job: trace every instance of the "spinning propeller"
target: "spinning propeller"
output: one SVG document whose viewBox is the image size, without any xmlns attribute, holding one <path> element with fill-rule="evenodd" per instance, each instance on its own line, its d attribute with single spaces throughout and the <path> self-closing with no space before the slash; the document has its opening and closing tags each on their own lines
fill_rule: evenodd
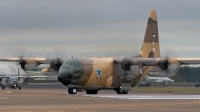
<svg viewBox="0 0 200 112">
<path fill-rule="evenodd" d="M 18 57 L 19 61 L 15 64 L 17 64 L 18 67 L 19 65 L 22 69 L 26 70 L 27 69 L 33 69 L 34 68 L 39 64 L 35 62 L 37 61 L 35 61 L 33 53 L 28 50 L 29 49 L 23 48 L 19 48 L 15 49 L 12 53 L 13 57 Z"/>
<path fill-rule="evenodd" d="M 157 67 L 156 67 L 151 70 L 150 71 L 149 75 L 160 77 L 172 77 L 178 72 L 180 65 L 181 64 L 177 61 L 177 57 L 178 57 L 176 53 L 175 53 L 173 49 L 168 48 L 164 48 L 164 49 L 160 51 L 164 51 L 160 53 L 163 54 L 160 59 L 160 60 L 157 65 Z"/>
<path fill-rule="evenodd" d="M 48 59 L 52 59 L 51 63 L 50 64 L 50 68 L 52 68 L 56 71 L 58 71 L 64 61 L 70 58 L 65 50 L 59 48 L 55 48 L 53 49 L 52 50 L 52 51 L 47 53 L 46 58 Z"/>
<path fill-rule="evenodd" d="M 140 54 L 136 52 L 133 50 L 123 49 L 117 53 L 115 57 L 116 60 L 118 60 L 118 59 L 122 61 L 114 63 L 114 71 L 117 76 L 121 79 L 128 80 L 130 80 L 137 76 L 139 74 L 140 64 L 136 65 L 132 65 L 132 61 L 129 59 L 136 57 L 134 58 L 139 58 L 141 57 L 137 54 Z"/>
</svg>

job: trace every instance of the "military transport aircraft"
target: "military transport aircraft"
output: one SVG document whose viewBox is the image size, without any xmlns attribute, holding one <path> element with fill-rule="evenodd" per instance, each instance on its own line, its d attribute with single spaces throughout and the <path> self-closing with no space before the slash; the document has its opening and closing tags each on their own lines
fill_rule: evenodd
<svg viewBox="0 0 200 112">
<path fill-rule="evenodd" d="M 163 84 L 172 83 L 175 81 L 167 77 L 152 77 L 147 75 L 139 84 L 139 86 L 145 85 L 150 86 L 150 83 L 153 83 L 158 84 L 156 83 Z"/>
<path fill-rule="evenodd" d="M 54 76 L 28 76 L 22 75 L 21 76 L 20 71 L 19 69 L 21 68 L 17 68 L 17 66 L 14 67 L 10 65 L 4 64 L 0 64 L 0 71 L 1 69 L 0 78 L 0 85 L 4 91 L 5 87 L 7 87 L 15 89 L 19 88 L 17 89 L 21 90 L 21 87 L 24 81 L 27 81 L 28 78 L 39 78 L 56 77 Z M 17 73 L 13 73 L 10 71 L 13 71 L 16 67 L 18 72 Z M 22 82 L 20 82 L 20 79 L 22 79 Z M 2 80 L 5 79 L 5 81 Z"/>
<path fill-rule="evenodd" d="M 105 89 L 111 89 L 115 90 L 119 94 L 127 94 L 130 89 L 135 86 L 141 81 L 143 80 L 145 76 L 149 74 L 150 71 L 156 74 L 161 74 L 159 73 L 168 74 L 175 74 L 177 71 L 180 65 L 189 64 L 200 64 L 200 58 L 173 58 L 163 57 L 165 58 L 160 57 L 159 39 L 158 30 L 157 18 L 155 10 L 151 10 L 149 16 L 146 29 L 145 35 L 140 54 L 134 56 L 128 57 L 124 57 L 102 58 L 101 57 L 95 58 L 73 58 L 65 60 L 58 58 L 54 59 L 40 58 L 1 58 L 0 61 L 18 61 L 22 69 L 28 70 L 41 64 L 45 64 L 49 63 L 50 67 L 43 70 L 43 72 L 53 72 L 57 71 L 58 75 L 57 79 L 65 86 L 68 87 L 68 94 L 76 94 L 80 90 L 86 90 L 86 94 L 97 94 L 98 90 Z"/>
</svg>

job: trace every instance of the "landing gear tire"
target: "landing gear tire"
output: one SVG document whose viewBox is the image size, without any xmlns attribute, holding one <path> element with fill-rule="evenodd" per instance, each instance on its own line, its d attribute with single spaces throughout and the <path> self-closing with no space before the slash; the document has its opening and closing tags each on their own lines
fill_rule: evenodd
<svg viewBox="0 0 200 112">
<path fill-rule="evenodd" d="M 77 94 L 77 89 L 75 88 L 68 88 L 68 93 L 71 94 Z"/>
<path fill-rule="evenodd" d="M 117 95 L 118 94 L 122 94 L 122 91 L 120 90 L 116 90 Z"/>
<path fill-rule="evenodd" d="M 3 86 L 2 89 L 3 90 L 6 88 Z"/>
<path fill-rule="evenodd" d="M 128 94 L 128 91 L 122 91 L 122 94 Z"/>
<path fill-rule="evenodd" d="M 121 88 L 118 88 L 114 90 L 117 92 L 115 93 L 120 94 L 128 94 L 128 91 L 122 91 Z"/>
<path fill-rule="evenodd" d="M 19 86 L 18 89 L 21 90 L 21 86 Z"/>
<path fill-rule="evenodd" d="M 86 90 L 86 94 L 97 94 L 98 92 L 98 90 Z"/>
</svg>

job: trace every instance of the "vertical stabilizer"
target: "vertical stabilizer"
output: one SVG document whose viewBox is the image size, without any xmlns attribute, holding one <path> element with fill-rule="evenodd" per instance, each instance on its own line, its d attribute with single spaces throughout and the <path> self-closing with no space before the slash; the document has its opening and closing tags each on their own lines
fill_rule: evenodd
<svg viewBox="0 0 200 112">
<path fill-rule="evenodd" d="M 142 46 L 141 51 L 140 53 L 143 58 L 147 58 L 160 57 L 159 39 L 158 31 L 158 27 L 157 20 L 156 12 L 155 10 L 151 10 L 149 14 L 149 16 L 148 20 L 145 34 Z"/>
</svg>

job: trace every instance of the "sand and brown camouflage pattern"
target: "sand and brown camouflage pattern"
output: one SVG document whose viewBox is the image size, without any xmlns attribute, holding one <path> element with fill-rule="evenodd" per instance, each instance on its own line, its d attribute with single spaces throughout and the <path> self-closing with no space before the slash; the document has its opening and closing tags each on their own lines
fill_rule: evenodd
<svg viewBox="0 0 200 112">
<path fill-rule="evenodd" d="M 141 50 L 140 54 L 142 58 L 159 58 L 160 56 L 159 38 L 158 31 L 158 27 L 156 11 L 155 10 L 151 10 L 149 14 L 149 16 L 148 20 L 145 34 Z M 143 74 L 142 75 L 138 75 L 133 81 L 131 87 L 135 86 L 146 77 L 147 74 L 148 76 L 149 71 L 154 67 L 152 66 L 147 67 L 147 66 L 142 67 L 141 65 L 141 68 L 143 72 Z"/>
<path fill-rule="evenodd" d="M 149 14 L 149 16 L 148 20 L 145 34 L 142 46 L 141 51 L 140 53 L 143 58 L 154 57 L 158 58 L 159 57 L 160 57 L 159 39 L 158 31 L 158 27 L 157 20 L 156 12 L 155 10 L 151 10 Z"/>
<path fill-rule="evenodd" d="M 80 77 L 75 79 L 73 77 L 71 84 L 68 86 L 72 86 L 75 85 L 79 87 L 80 88 L 85 88 L 89 87 L 96 88 L 115 88 L 119 86 L 119 78 L 114 74 L 113 69 L 113 58 L 77 58 L 76 59 L 72 59 L 65 62 L 63 63 L 74 62 L 72 63 L 80 62 L 81 66 L 79 70 L 78 71 L 73 69 L 73 71 L 71 72 L 73 75 L 78 73 Z M 100 74 L 98 74 L 97 70 L 100 70 Z M 61 69 L 63 69 L 62 67 Z M 70 71 L 69 69 L 68 71 Z"/>
<path fill-rule="evenodd" d="M 115 69 L 121 69 L 120 66 L 116 66 L 117 64 L 119 65 L 125 59 L 107 58 L 100 58 L 102 57 L 94 58 L 75 58 L 69 59 L 64 61 L 60 69 L 59 68 L 59 72 L 65 71 L 69 71 L 72 75 L 72 80 L 69 85 L 66 86 L 71 87 L 72 87 L 88 89 L 94 89 L 113 88 L 117 88 L 125 83 L 130 85 L 132 87 L 136 86 L 139 82 L 143 80 L 144 77 L 148 74 L 150 70 L 154 69 L 159 66 L 155 65 L 160 61 L 165 59 L 161 58 L 160 57 L 159 39 L 158 30 L 158 26 L 156 12 L 155 10 L 151 10 L 149 14 L 146 30 L 140 54 L 131 57 L 132 65 L 135 71 L 128 74 L 129 75 L 133 74 L 133 78 L 125 79 L 128 77 L 125 77 L 121 78 L 115 71 Z M 170 64 L 174 65 L 178 63 L 181 65 L 182 64 L 200 64 L 200 58 L 170 58 L 168 60 Z M 35 65 L 44 63 L 44 64 L 48 63 L 50 64 L 53 60 L 54 59 L 40 58 L 23 58 L 24 61 L 25 59 L 26 64 L 31 64 Z M 0 58 L 0 61 L 19 61 L 22 59 L 20 58 Z M 47 72 L 56 71 L 51 68 L 46 68 L 42 70 L 44 71 L 42 72 Z M 143 65 L 143 62 L 145 62 L 150 60 L 149 65 Z M 70 64 L 72 63 L 74 67 L 73 68 Z M 141 71 L 142 69 L 142 73 L 140 73 Z"/>
</svg>

